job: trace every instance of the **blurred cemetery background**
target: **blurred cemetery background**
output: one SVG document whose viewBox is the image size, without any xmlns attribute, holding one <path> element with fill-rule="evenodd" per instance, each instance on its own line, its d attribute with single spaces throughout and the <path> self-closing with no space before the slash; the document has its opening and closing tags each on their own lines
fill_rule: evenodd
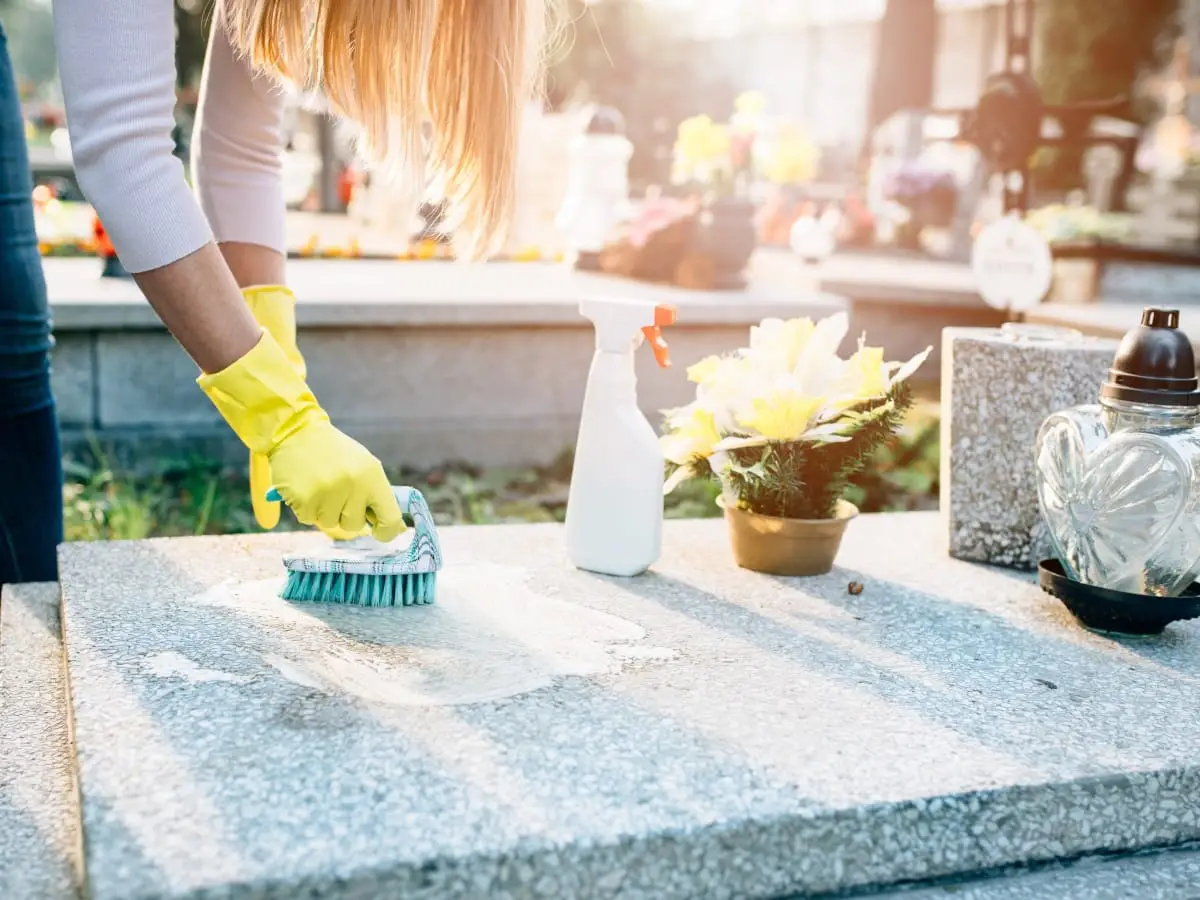
<svg viewBox="0 0 1200 900">
<path fill-rule="evenodd" d="M 569 31 L 552 60 L 542 102 L 529 107 L 517 215 L 503 259 L 470 269 L 433 265 L 453 255 L 434 195 L 415 218 L 400 213 L 389 188 L 355 160 L 352 135 L 320 113 L 312 97 L 293 100 L 284 159 L 291 250 L 314 377 L 356 433 L 369 434 L 392 460 L 414 466 L 447 517 L 470 521 L 560 517 L 589 338 L 570 306 L 584 290 L 662 292 L 688 309 L 676 336 L 677 361 L 731 346 L 763 315 L 819 315 L 842 307 L 897 359 L 939 340 L 946 325 L 993 325 L 1017 317 L 1107 335 L 1125 332 L 1131 303 L 1160 302 L 1187 307 L 1200 291 L 1200 0 L 567 0 Z M 49 0 L 0 0 L 25 109 L 39 231 L 58 328 L 57 380 L 64 428 L 73 455 L 69 513 L 78 537 L 235 530 L 250 526 L 238 492 L 242 474 L 200 439 L 217 427 L 201 404 L 162 386 L 191 383 L 169 340 L 137 306 L 140 296 L 128 281 L 100 278 L 104 234 L 76 185 L 55 70 Z M 392 418 L 355 418 L 356 383 L 335 381 L 333 359 L 357 340 L 389 341 L 399 375 L 414 357 L 409 339 L 489 375 L 444 381 L 420 421 L 397 407 Z M 968 266 L 972 236 L 1006 213 L 1023 216 L 1043 232 L 1055 253 L 1055 279 L 1048 302 L 1026 313 L 992 309 L 979 298 Z M 937 502 L 937 363 L 927 367 L 922 418 L 858 488 L 864 510 L 922 507 Z M 186 162 L 210 15 L 204 0 L 177 0 L 177 154 Z M 498 412 L 530 376 L 515 369 L 505 383 L 505 360 L 518 360 L 568 385 L 500 421 Z M 644 391 L 651 411 L 676 403 L 686 387 L 679 370 Z M 683 497 L 671 514 L 716 514 L 708 499 Z M 204 449 L 202 462 L 179 463 L 178 446 Z M 470 429 L 444 411 L 471 408 Z"/>
</svg>

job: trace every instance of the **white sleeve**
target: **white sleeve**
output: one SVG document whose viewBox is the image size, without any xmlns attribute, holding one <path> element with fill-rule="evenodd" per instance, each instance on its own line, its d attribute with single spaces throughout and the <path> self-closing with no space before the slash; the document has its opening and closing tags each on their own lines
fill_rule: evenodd
<svg viewBox="0 0 1200 900">
<path fill-rule="evenodd" d="M 182 162 L 173 155 L 174 104 L 176 95 L 174 3 L 170 0 L 53 0 L 57 54 L 75 169 L 82 191 L 95 208 L 125 268 L 135 273 L 156 269 L 195 252 L 212 239 L 209 226 L 187 183 Z"/>
<path fill-rule="evenodd" d="M 198 114 L 192 137 L 192 176 L 199 200 L 218 241 L 257 244 L 286 254 L 286 229 L 281 156 L 284 140 L 284 90 L 264 75 L 253 73 L 247 60 L 234 52 L 219 12 L 212 27 L 200 95 Z"/>
</svg>

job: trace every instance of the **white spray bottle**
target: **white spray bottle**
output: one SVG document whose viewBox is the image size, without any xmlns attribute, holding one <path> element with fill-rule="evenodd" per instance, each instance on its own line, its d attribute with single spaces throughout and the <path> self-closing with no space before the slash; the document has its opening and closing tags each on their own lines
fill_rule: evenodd
<svg viewBox="0 0 1200 900">
<path fill-rule="evenodd" d="M 593 299 L 580 302 L 580 313 L 594 323 L 597 346 L 588 379 L 569 492 L 565 523 L 569 557 L 578 568 L 615 576 L 633 576 L 645 572 L 660 555 L 663 512 L 664 459 L 656 432 L 639 407 L 636 394 L 635 351 L 648 338 L 659 366 L 669 366 L 669 355 L 659 328 L 675 323 L 675 307 L 637 300 Z"/>
</svg>

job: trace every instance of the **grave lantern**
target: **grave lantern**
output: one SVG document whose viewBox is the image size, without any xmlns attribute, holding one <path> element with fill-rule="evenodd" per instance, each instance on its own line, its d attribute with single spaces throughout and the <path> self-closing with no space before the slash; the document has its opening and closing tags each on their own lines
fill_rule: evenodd
<svg viewBox="0 0 1200 900">
<path fill-rule="evenodd" d="M 98 215 L 93 218 L 93 233 L 96 252 L 103 262 L 101 277 L 130 278 L 130 273 L 125 269 L 116 252 Z"/>
<path fill-rule="evenodd" d="M 570 147 L 570 169 L 566 194 L 555 223 L 564 236 L 567 251 L 566 256 L 578 270 L 598 270 L 600 252 L 612 236 L 614 229 L 628 212 L 628 167 L 634 149 L 625 135 L 624 119 L 616 109 L 597 106 L 583 131 L 574 138 Z"/>
</svg>

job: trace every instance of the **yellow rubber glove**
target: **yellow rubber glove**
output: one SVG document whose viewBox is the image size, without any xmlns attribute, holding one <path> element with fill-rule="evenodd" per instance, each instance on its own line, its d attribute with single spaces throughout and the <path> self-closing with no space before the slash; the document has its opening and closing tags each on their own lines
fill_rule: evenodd
<svg viewBox="0 0 1200 900">
<path fill-rule="evenodd" d="M 330 531 L 357 534 L 369 526 L 374 538 L 387 543 L 405 530 L 404 520 L 380 461 L 356 441 L 335 428 L 279 344 L 265 331 L 255 348 L 220 373 L 201 375 L 197 382 L 233 430 L 251 451 L 268 458 L 272 484 L 300 521 Z"/>
<path fill-rule="evenodd" d="M 262 285 L 245 288 L 242 292 L 248 307 L 256 320 L 272 337 L 284 352 L 301 380 L 306 379 L 306 365 L 297 345 L 295 311 L 295 296 L 289 288 L 277 285 Z M 257 522 L 264 530 L 272 530 L 280 521 L 280 503 L 266 500 L 266 494 L 272 485 L 270 465 L 265 455 L 251 451 L 249 471 L 252 508 Z"/>
</svg>

